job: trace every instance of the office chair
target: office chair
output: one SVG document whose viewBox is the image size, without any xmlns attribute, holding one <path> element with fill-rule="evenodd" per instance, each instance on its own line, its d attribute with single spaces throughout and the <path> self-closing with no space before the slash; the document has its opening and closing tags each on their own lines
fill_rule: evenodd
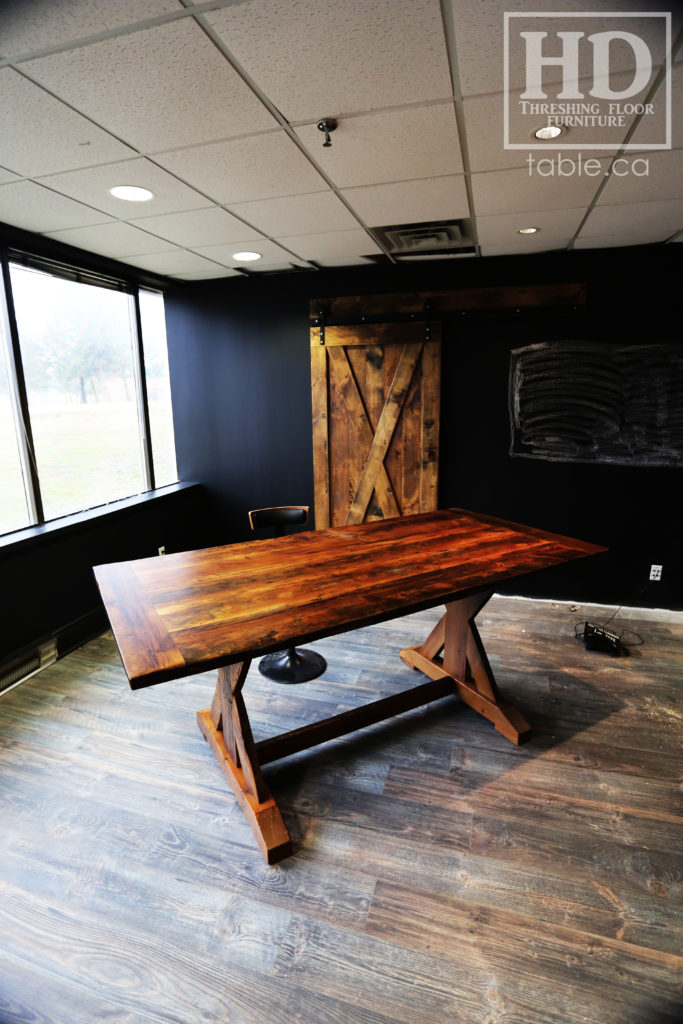
<svg viewBox="0 0 683 1024">
<path fill-rule="evenodd" d="M 319 654 L 311 650 L 291 646 L 286 650 L 266 655 L 262 657 L 259 663 L 259 671 L 266 677 L 276 682 L 292 684 L 313 680 L 323 674 L 327 667 L 325 659 Z M 309 506 L 281 506 L 253 510 L 249 512 L 250 529 L 273 528 L 273 537 L 283 537 L 287 525 L 304 524 L 308 522 Z"/>
</svg>

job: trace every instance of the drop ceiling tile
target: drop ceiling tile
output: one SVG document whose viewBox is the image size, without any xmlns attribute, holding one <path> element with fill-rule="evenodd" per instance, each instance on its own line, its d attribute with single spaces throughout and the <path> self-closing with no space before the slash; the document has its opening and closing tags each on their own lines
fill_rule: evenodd
<svg viewBox="0 0 683 1024">
<path fill-rule="evenodd" d="M 293 142 L 281 131 L 161 153 L 155 157 L 159 163 L 211 197 L 213 201 L 230 205 L 248 201 L 327 190 L 328 185 Z"/>
<path fill-rule="evenodd" d="M 282 197 L 239 204 L 231 204 L 231 210 L 246 221 L 270 236 L 281 236 L 294 233 L 300 234 L 349 229 L 359 226 L 357 220 L 332 191 L 303 195 Z"/>
<path fill-rule="evenodd" d="M 615 171 L 611 174 L 599 202 L 606 205 L 647 202 L 654 196 L 663 200 L 683 198 L 683 149 L 668 151 L 653 151 L 638 153 L 627 153 L 615 167 Z M 616 174 L 616 167 L 621 171 Z"/>
<path fill-rule="evenodd" d="M 112 222 L 95 226 L 57 231 L 42 232 L 50 237 L 70 245 L 113 258 L 121 258 L 163 251 L 169 244 L 150 235 L 131 225 L 119 222 Z"/>
<path fill-rule="evenodd" d="M 499 92 L 502 85 L 503 53 L 503 12 L 514 8 L 515 4 L 508 0 L 502 5 L 499 0 L 490 0 L 486 3 L 471 4 L 471 0 L 446 0 L 446 7 L 449 11 L 451 21 L 455 28 L 455 40 L 461 90 L 464 96 L 480 93 Z"/>
<path fill-rule="evenodd" d="M 355 257 L 381 253 L 380 249 L 367 233 L 361 229 L 357 230 L 290 236 L 279 238 L 280 243 L 305 260 L 315 260 L 351 256 Z"/>
<path fill-rule="evenodd" d="M 188 211 L 172 214 L 132 219 L 128 222 L 177 245 L 193 248 L 199 245 L 219 244 L 243 240 L 247 234 L 255 234 L 250 227 L 220 207 L 213 207 Z"/>
<path fill-rule="evenodd" d="M 642 242 L 663 241 L 683 228 L 683 199 L 672 199 L 628 204 L 606 205 L 601 204 L 592 210 L 580 234 L 580 241 L 584 241 L 612 235 L 635 236 Z"/>
<path fill-rule="evenodd" d="M 102 224 L 111 220 L 105 214 L 91 209 L 69 198 L 59 195 L 40 185 L 30 181 L 20 181 L 0 186 L 0 221 L 28 230 L 40 233 L 74 227 L 82 227 L 94 224 Z"/>
<path fill-rule="evenodd" d="M 470 168 L 472 172 L 489 171 L 523 166 L 527 154 L 523 151 L 504 149 L 503 104 L 503 92 L 466 98 L 463 103 L 465 127 Z"/>
<path fill-rule="evenodd" d="M 343 190 L 343 196 L 365 224 L 372 227 L 404 223 L 418 223 L 427 221 L 457 219 L 469 217 L 469 207 L 464 178 L 461 174 L 441 177 L 359 187 Z"/>
<path fill-rule="evenodd" d="M 570 237 L 563 235 L 558 236 L 530 236 L 519 242 L 511 241 L 504 243 L 488 243 L 481 246 L 481 253 L 484 257 L 508 255 L 523 255 L 542 252 L 551 252 L 566 249 Z"/>
<path fill-rule="evenodd" d="M 340 120 L 329 148 L 324 148 L 322 135 L 315 124 L 304 125 L 295 130 L 313 158 L 336 185 L 341 188 L 447 175 L 461 173 L 463 169 L 453 106 L 451 102 L 391 111 Z"/>
<path fill-rule="evenodd" d="M 654 108 L 652 112 L 641 116 L 639 123 L 630 141 L 631 145 L 641 145 L 645 146 L 655 144 L 666 138 L 667 129 L 666 120 L 666 78 L 664 78 L 653 98 L 652 104 Z M 683 62 L 672 65 L 671 84 L 671 142 L 672 148 L 683 148 L 683 118 L 680 113 L 683 109 Z"/>
<path fill-rule="evenodd" d="M 657 64 L 663 60 L 662 20 L 650 17 L 621 19 L 617 24 L 610 11 L 597 17 L 595 0 L 566 0 L 553 12 L 553 5 L 540 1 L 531 8 L 529 4 L 499 0 L 473 4 L 470 0 L 447 0 L 450 16 L 455 28 L 457 58 L 463 96 L 499 92 L 503 82 L 504 50 L 504 13 L 509 12 L 515 15 L 510 21 L 508 46 L 511 87 L 525 89 L 525 44 L 520 35 L 520 31 L 544 31 L 548 33 L 545 53 L 550 51 L 558 31 L 583 31 L 585 35 L 624 28 L 627 21 L 629 30 L 644 39 L 649 46 Z M 610 71 L 614 73 L 633 67 L 633 53 L 629 46 L 613 46 L 610 56 Z M 587 45 L 580 47 L 579 78 L 592 77 L 593 48 Z M 614 7 L 619 11 L 641 12 L 645 5 L 639 0 L 622 0 Z M 562 72 L 559 66 L 545 66 L 543 83 L 561 82 Z M 565 13 L 587 17 L 564 17 Z M 668 4 L 654 10 L 672 7 Z"/>
<path fill-rule="evenodd" d="M 449 97 L 452 91 L 439 0 L 394 0 L 372 4 L 365 0 L 344 0 L 340 4 L 324 0 L 252 0 L 207 13 L 206 17 L 232 53 L 290 122 L 395 106 Z"/>
<path fill-rule="evenodd" d="M 268 262 L 264 263 L 261 261 L 243 267 L 248 271 L 250 275 L 253 273 L 275 273 L 291 271 L 292 267 L 306 268 L 311 269 L 306 261 L 299 260 L 293 257 L 289 257 L 289 262 Z"/>
<path fill-rule="evenodd" d="M 72 198 L 91 205 L 113 216 L 124 220 L 141 217 L 143 212 L 151 216 L 207 207 L 207 199 L 144 157 L 128 161 L 124 161 L 42 177 L 38 179 L 41 183 Z M 111 187 L 124 184 L 143 186 L 154 192 L 154 199 L 144 203 L 133 203 L 116 198 L 108 193 Z"/>
<path fill-rule="evenodd" d="M 552 156 L 559 151 L 558 144 L 582 147 L 586 157 L 600 157 L 614 154 L 623 142 L 629 129 L 635 121 L 635 115 L 623 116 L 623 122 L 606 128 L 574 125 L 558 142 L 543 143 L 532 136 L 532 132 L 547 123 L 549 117 L 524 114 L 519 102 L 519 92 L 510 95 L 508 141 L 525 146 L 524 150 L 505 148 L 504 114 L 504 95 L 500 93 L 474 97 L 464 100 L 464 109 L 470 169 L 475 172 L 525 166 L 530 152 L 537 160 L 546 155 Z M 600 149 L 586 149 L 586 145 L 600 142 Z"/>
<path fill-rule="evenodd" d="M 481 246 L 514 244 L 519 246 L 521 251 L 525 251 L 525 245 L 539 243 L 543 248 L 548 238 L 564 239 L 564 246 L 568 243 L 578 228 L 585 214 L 585 207 L 550 211 L 512 213 L 493 216 L 478 216 L 476 223 L 478 240 Z M 533 226 L 539 229 L 538 234 L 519 236 L 519 228 Z"/>
<path fill-rule="evenodd" d="M 559 175 L 557 164 L 558 155 L 556 153 L 551 162 L 551 156 L 541 158 L 549 163 L 539 164 L 548 173 L 538 173 L 538 162 L 526 168 L 503 170 L 473 174 L 471 179 L 475 210 L 478 217 L 532 211 L 571 209 L 589 205 L 600 186 L 609 161 L 590 158 L 596 162 L 589 167 L 597 170 L 598 174 L 578 173 L 578 160 L 573 164 L 577 171 L 573 174 Z M 562 159 L 570 159 L 566 154 L 561 154 Z M 584 162 L 581 169 L 585 170 Z"/>
<path fill-rule="evenodd" d="M 0 167 L 0 184 L 4 184 L 11 181 L 16 181 L 21 176 L 8 169 L 4 167 Z"/>
<path fill-rule="evenodd" d="M 600 235 L 585 237 L 580 237 L 573 243 L 573 249 L 579 250 L 592 249 L 606 249 L 620 247 L 627 247 L 660 242 L 662 239 L 651 233 L 644 237 L 642 233 L 625 231 L 620 234 Z"/>
<path fill-rule="evenodd" d="M 328 258 L 319 258 L 315 261 L 320 267 L 331 268 L 353 266 L 365 266 L 372 265 L 373 261 L 363 257 L 347 256 L 346 257 Z"/>
<path fill-rule="evenodd" d="M 271 264 L 288 264 L 296 261 L 296 256 L 290 253 L 284 248 L 272 241 L 263 238 L 246 235 L 239 243 L 233 243 L 229 245 L 216 245 L 195 247 L 196 252 L 223 265 L 250 270 L 254 270 L 254 265 L 236 261 L 233 257 L 234 252 L 245 249 L 262 253 L 262 260 L 258 261 L 260 266 Z"/>
<path fill-rule="evenodd" d="M 25 62 L 21 68 L 31 77 L 126 142 L 145 152 L 195 144 L 275 127 L 276 121 L 197 24 L 190 20 L 181 20 Z"/>
<path fill-rule="evenodd" d="M 86 166 L 134 156 L 135 152 L 9 67 L 0 70 L 0 91 L 4 100 L 0 106 L 0 160 L 25 176 L 33 176 Z"/>
<path fill-rule="evenodd" d="M 211 270 L 205 271 L 183 272 L 175 272 L 169 275 L 179 280 L 190 281 L 201 281 L 220 278 L 239 277 L 245 276 L 237 271 L 213 264 Z"/>
<path fill-rule="evenodd" d="M 122 262 L 156 273 L 185 279 L 187 275 L 195 275 L 199 278 L 204 278 L 234 276 L 237 272 L 217 264 L 194 253 L 180 248 L 169 251 L 140 256 L 127 258 Z"/>
<path fill-rule="evenodd" d="M 119 29 L 126 25 L 182 10 L 182 5 L 176 0 L 145 0 L 144 6 L 137 0 L 76 0 L 47 3 L 43 0 L 15 0 L 0 5 L 0 51 L 3 56 L 18 55 L 45 49 L 102 32 Z"/>
</svg>

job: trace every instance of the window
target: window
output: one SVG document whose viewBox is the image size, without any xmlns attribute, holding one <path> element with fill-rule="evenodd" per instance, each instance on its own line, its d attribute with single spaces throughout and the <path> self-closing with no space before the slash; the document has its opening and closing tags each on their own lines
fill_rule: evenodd
<svg viewBox="0 0 683 1024">
<path fill-rule="evenodd" d="M 8 371 L 6 346 L 2 345 L 3 350 L 0 356 L 0 534 L 21 528 L 30 522 L 28 509 L 22 474 L 22 462 L 17 441 L 17 426 L 15 412 L 15 398 L 11 385 L 11 378 Z M 6 333 L 3 329 L 3 341 Z"/>
<path fill-rule="evenodd" d="M 176 457 L 173 425 L 163 298 L 161 293 L 141 289 L 139 295 L 144 353 L 146 384 L 151 432 L 151 443 L 156 485 L 159 486 L 177 481 Z"/>
<path fill-rule="evenodd" d="M 0 360 L 0 532 L 4 533 L 110 503 L 177 480 L 162 295 L 106 277 L 11 251 L 4 266 L 5 298 Z"/>
</svg>

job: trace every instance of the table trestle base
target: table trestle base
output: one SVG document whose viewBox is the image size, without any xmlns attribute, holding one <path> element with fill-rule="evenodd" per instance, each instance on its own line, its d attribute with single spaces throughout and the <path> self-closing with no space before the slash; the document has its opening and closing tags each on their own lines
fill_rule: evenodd
<svg viewBox="0 0 683 1024">
<path fill-rule="evenodd" d="M 468 597 L 447 604 L 445 613 L 422 645 L 401 650 L 400 655 L 404 662 L 435 680 L 450 680 L 463 702 L 493 723 L 497 731 L 515 744 L 520 744 L 529 738 L 531 730 L 523 715 L 509 702 L 502 700 L 474 619 L 492 595 L 491 590 L 477 592 Z"/>
<path fill-rule="evenodd" d="M 286 733 L 254 743 L 245 710 L 242 717 L 234 712 L 224 717 L 221 705 L 225 700 L 225 683 L 220 674 L 231 670 L 238 676 L 246 662 L 228 669 L 221 669 L 212 708 L 197 712 L 197 720 L 200 730 L 209 743 L 244 812 L 266 861 L 271 865 L 291 854 L 291 841 L 277 804 L 264 783 L 260 769 L 263 765 L 380 722 L 454 694 L 450 678 L 435 680 Z M 232 719 L 232 739 L 243 730 L 242 742 L 248 727 L 248 741 L 234 744 L 236 755 L 230 753 L 223 723 Z"/>
<path fill-rule="evenodd" d="M 491 591 L 479 591 L 467 597 L 447 604 L 445 614 L 422 645 L 401 650 L 400 655 L 405 663 L 427 675 L 431 681 L 410 689 L 260 742 L 254 742 L 242 692 L 250 664 L 250 659 L 220 669 L 211 708 L 196 713 L 199 728 L 209 743 L 251 826 L 264 858 L 272 865 L 292 853 L 291 840 L 278 807 L 263 779 L 260 766 L 353 732 L 457 693 L 464 702 L 492 722 L 499 732 L 514 743 L 520 743 L 529 735 L 529 726 L 519 711 L 501 699 L 482 643 L 473 620 L 491 595 Z"/>
</svg>

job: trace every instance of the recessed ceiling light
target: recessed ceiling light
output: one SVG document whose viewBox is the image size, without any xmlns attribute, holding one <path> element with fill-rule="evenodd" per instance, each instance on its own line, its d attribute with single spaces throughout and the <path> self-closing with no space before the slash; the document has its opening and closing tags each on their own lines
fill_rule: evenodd
<svg viewBox="0 0 683 1024">
<path fill-rule="evenodd" d="M 235 252 L 232 257 L 235 261 L 244 262 L 253 262 L 262 258 L 262 254 L 250 251 Z"/>
<path fill-rule="evenodd" d="M 539 231 L 538 227 L 531 226 L 518 229 L 518 233 L 526 235 L 530 235 L 538 232 Z"/>
<path fill-rule="evenodd" d="M 558 125 L 545 125 L 535 130 L 532 135 L 541 140 L 548 140 L 556 138 L 566 132 L 566 127 Z"/>
<path fill-rule="evenodd" d="M 154 198 L 154 193 L 148 189 L 141 187 L 129 185 L 114 186 L 109 190 L 111 195 L 119 199 L 132 202 L 145 202 Z"/>
</svg>

